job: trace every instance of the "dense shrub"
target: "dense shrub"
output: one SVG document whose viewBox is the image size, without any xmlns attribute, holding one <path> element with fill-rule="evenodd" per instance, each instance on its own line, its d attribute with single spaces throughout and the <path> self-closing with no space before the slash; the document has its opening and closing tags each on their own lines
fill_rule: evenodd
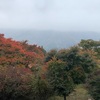
<svg viewBox="0 0 100 100">
<path fill-rule="evenodd" d="M 85 82 L 86 76 L 84 71 L 82 67 L 77 67 L 73 68 L 70 72 L 70 74 L 75 84 L 85 83 L 83 82 Z"/>
<path fill-rule="evenodd" d="M 96 100 L 100 100 L 100 70 L 98 68 L 98 71 L 96 71 L 88 77 L 87 84 L 89 92 L 94 99 Z"/>
<path fill-rule="evenodd" d="M 33 79 L 31 83 L 31 96 L 32 94 L 31 99 L 34 100 L 46 100 L 51 96 L 53 95 L 52 89 L 48 82 L 45 80 L 39 77 L 37 79 Z"/>
<path fill-rule="evenodd" d="M 13 67 L 7 68 L 9 67 L 0 67 L 0 100 L 27 100 L 25 99 L 29 100 L 30 89 L 30 85 L 29 85 L 31 78 L 31 73 L 28 69 L 19 67 L 14 68 L 16 67 L 11 68 Z"/>
</svg>

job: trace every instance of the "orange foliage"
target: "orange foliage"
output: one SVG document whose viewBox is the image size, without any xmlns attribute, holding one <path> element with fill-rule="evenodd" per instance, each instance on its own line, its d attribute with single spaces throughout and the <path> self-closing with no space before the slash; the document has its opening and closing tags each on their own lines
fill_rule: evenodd
<svg viewBox="0 0 100 100">
<path fill-rule="evenodd" d="M 37 46 L 38 45 L 30 45 L 27 43 L 28 44 L 24 43 L 24 45 L 22 42 L 13 40 L 10 38 L 6 38 L 5 39 L 4 34 L 0 34 L 0 65 L 2 66 L 6 66 L 4 65 L 9 66 L 23 66 L 28 67 L 31 63 L 31 67 L 32 66 L 38 63 L 43 64 L 44 54 L 42 48 Z"/>
</svg>

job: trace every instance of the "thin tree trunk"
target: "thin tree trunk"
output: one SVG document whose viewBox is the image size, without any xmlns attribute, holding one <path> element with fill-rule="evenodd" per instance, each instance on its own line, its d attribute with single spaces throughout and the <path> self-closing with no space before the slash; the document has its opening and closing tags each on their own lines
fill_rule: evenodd
<svg viewBox="0 0 100 100">
<path fill-rule="evenodd" d="M 64 95 L 64 100 L 66 100 L 66 95 Z"/>
</svg>

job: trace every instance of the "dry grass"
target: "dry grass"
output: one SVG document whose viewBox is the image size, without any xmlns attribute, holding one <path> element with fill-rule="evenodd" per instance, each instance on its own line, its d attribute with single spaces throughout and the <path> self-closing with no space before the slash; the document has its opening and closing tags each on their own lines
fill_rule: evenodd
<svg viewBox="0 0 100 100">
<path fill-rule="evenodd" d="M 67 100 L 85 100 L 92 99 L 90 95 L 89 96 L 88 92 L 84 86 L 85 85 L 79 85 L 77 86 L 76 87 L 75 92 L 74 92 L 67 97 Z"/>
<path fill-rule="evenodd" d="M 93 100 L 89 94 L 88 93 L 88 92 L 84 86 L 85 85 L 78 85 L 77 87 L 76 85 L 75 91 L 68 96 L 67 99 L 68 100 L 89 100 L 89 99 Z M 49 100 L 63 100 L 63 97 L 53 97 Z"/>
</svg>

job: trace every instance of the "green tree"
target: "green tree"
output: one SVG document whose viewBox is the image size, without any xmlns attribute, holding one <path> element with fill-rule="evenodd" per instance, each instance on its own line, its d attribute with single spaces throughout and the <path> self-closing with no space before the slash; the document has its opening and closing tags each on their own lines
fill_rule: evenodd
<svg viewBox="0 0 100 100">
<path fill-rule="evenodd" d="M 65 49 L 58 51 L 56 55 L 57 59 L 59 59 L 65 62 L 66 66 L 65 70 L 69 72 L 71 76 L 71 77 L 73 80 L 75 84 L 79 84 L 84 82 L 86 78 L 86 73 L 89 73 L 93 71 L 93 70 L 96 66 L 96 64 L 93 58 L 90 54 L 90 53 L 85 50 L 80 49 L 78 46 L 73 46 L 75 47 L 71 47 L 70 49 Z"/>
<path fill-rule="evenodd" d="M 87 85 L 89 92 L 94 99 L 96 100 L 100 100 L 100 69 L 98 69 L 98 70 L 91 74 L 89 76 L 87 80 Z"/>
<path fill-rule="evenodd" d="M 80 84 L 85 82 L 86 76 L 84 71 L 82 67 L 74 67 L 70 72 L 70 74 L 75 84 Z"/>
<path fill-rule="evenodd" d="M 31 95 L 32 98 L 30 99 L 35 100 L 46 100 L 51 96 L 53 95 L 52 89 L 50 85 L 46 80 L 41 78 L 42 77 L 37 77 L 39 78 L 34 78 L 31 83 L 31 91 L 32 95 L 31 93 L 32 97 Z"/>
<path fill-rule="evenodd" d="M 89 50 L 95 50 L 93 51 L 97 52 L 97 56 L 100 60 L 100 39 L 99 41 L 95 41 L 91 39 L 87 39 L 89 40 L 80 40 L 82 41 L 78 44 L 80 48 L 81 46 L 82 49 Z"/>
<path fill-rule="evenodd" d="M 56 58 L 52 58 L 54 59 L 52 60 L 48 63 L 48 80 L 50 84 L 51 84 L 56 95 L 61 95 L 65 98 L 63 99 L 66 100 L 66 96 L 67 96 L 72 92 L 74 87 L 73 82 L 71 78 L 65 69 L 66 69 L 66 67 L 65 63 L 59 60 L 56 60 Z"/>
<path fill-rule="evenodd" d="M 81 40 L 81 42 L 79 44 L 80 48 L 81 46 L 82 48 L 87 50 L 88 49 L 93 49 L 91 48 L 95 47 L 96 44 L 95 41 L 91 40 L 93 39 L 90 39 L 86 40 Z"/>
<path fill-rule="evenodd" d="M 70 70 L 74 68 L 73 67 L 79 66 L 80 59 L 80 55 L 78 55 L 79 48 L 77 46 L 73 46 L 75 47 L 72 47 L 69 49 L 60 50 L 57 54 L 57 59 L 59 59 L 65 62 L 66 62 L 66 70 Z"/>
<path fill-rule="evenodd" d="M 57 50 L 55 49 L 50 50 L 46 55 L 45 60 L 45 62 L 46 62 L 50 61 L 55 55 L 56 57 Z"/>
<path fill-rule="evenodd" d="M 85 72 L 85 73 L 89 73 L 93 71 L 93 69 L 97 66 L 95 61 L 94 60 L 91 56 L 92 55 L 87 54 L 89 53 L 85 53 L 81 55 L 81 59 L 80 64 L 83 68 Z"/>
<path fill-rule="evenodd" d="M 78 66 L 79 67 L 80 66 L 81 68 L 82 66 L 85 72 L 86 73 L 87 73 L 91 72 L 96 65 L 96 63 L 94 59 L 93 58 L 90 53 L 85 50 L 81 50 L 79 47 L 75 46 L 73 47 L 72 47 L 69 49 L 60 50 L 56 55 L 57 59 L 59 59 L 65 62 L 66 62 L 66 70 L 68 70 L 69 71 L 75 69 L 73 68 Z"/>
</svg>

